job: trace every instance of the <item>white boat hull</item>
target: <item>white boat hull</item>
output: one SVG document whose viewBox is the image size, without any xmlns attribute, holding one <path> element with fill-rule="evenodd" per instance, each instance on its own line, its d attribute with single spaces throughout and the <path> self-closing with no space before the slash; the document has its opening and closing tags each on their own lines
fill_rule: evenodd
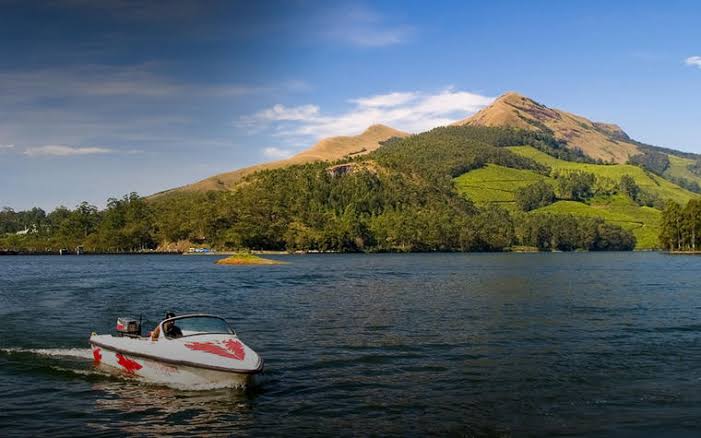
<svg viewBox="0 0 701 438">
<path fill-rule="evenodd" d="M 163 362 L 151 358 L 118 352 L 105 347 L 93 344 L 92 349 L 95 366 L 114 374 L 124 377 L 137 379 L 152 383 L 184 389 L 207 389 L 233 387 L 245 387 L 255 383 L 255 373 L 241 373 L 229 371 L 201 368 L 183 364 Z"/>
<path fill-rule="evenodd" d="M 264 363 L 262 358 L 253 350 L 243 343 L 223 319 L 215 316 L 203 314 L 191 314 L 178 317 L 172 316 L 162 321 L 150 336 L 126 335 L 92 334 L 89 341 L 91 345 L 96 365 L 119 373 L 124 376 L 135 378 L 154 383 L 190 389 L 243 386 L 253 383 L 255 375 L 263 371 Z M 122 332 L 126 329 L 139 332 L 140 328 L 135 321 L 119 318 L 117 322 L 117 331 Z M 170 329 L 177 330 L 173 336 L 166 336 L 166 324 L 170 325 Z"/>
</svg>

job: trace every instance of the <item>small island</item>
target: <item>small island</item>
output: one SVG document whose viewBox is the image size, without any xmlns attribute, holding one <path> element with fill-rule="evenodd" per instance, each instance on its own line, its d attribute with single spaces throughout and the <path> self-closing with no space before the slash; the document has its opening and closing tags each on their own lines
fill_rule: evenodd
<svg viewBox="0 0 701 438">
<path fill-rule="evenodd" d="M 286 262 L 263 258 L 249 253 L 238 253 L 216 261 L 216 264 L 223 265 L 274 265 L 289 264 Z"/>
</svg>

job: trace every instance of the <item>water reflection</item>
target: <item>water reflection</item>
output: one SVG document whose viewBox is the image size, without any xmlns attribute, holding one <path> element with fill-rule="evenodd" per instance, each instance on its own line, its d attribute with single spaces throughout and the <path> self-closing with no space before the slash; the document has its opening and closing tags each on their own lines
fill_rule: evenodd
<svg viewBox="0 0 701 438">
<path fill-rule="evenodd" d="M 99 431 L 120 431 L 129 435 L 175 435 L 199 433 L 214 434 L 230 434 L 252 428 L 253 422 L 253 413 L 251 402 L 256 396 L 258 389 L 223 389 L 203 391 L 186 391 L 132 382 L 116 381 L 104 381 L 92 384 L 92 388 L 98 396 L 95 401 L 96 411 L 105 413 L 96 417 L 110 418 L 109 423 L 91 422 L 87 425 Z"/>
</svg>

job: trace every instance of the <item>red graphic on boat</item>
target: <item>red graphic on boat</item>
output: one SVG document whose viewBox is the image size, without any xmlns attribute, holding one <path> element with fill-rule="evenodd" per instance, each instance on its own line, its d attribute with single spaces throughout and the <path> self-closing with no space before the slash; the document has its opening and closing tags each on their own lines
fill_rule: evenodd
<svg viewBox="0 0 701 438">
<path fill-rule="evenodd" d="M 117 353 L 116 356 L 118 364 L 124 368 L 128 373 L 134 373 L 142 368 L 142 365 L 135 361 L 131 359 L 127 358 L 121 354 Z"/>
<path fill-rule="evenodd" d="M 194 342 L 185 344 L 186 347 L 194 351 L 200 351 L 237 360 L 243 360 L 245 357 L 245 352 L 244 347 L 239 340 L 230 339 L 222 342 Z"/>
<path fill-rule="evenodd" d="M 117 331 L 121 331 L 125 330 L 125 326 L 120 322 L 118 321 L 116 325 L 116 329 Z"/>
<path fill-rule="evenodd" d="M 94 348 L 93 351 L 93 356 L 95 365 L 101 364 L 100 363 L 102 359 L 101 349 L 97 348 Z"/>
</svg>

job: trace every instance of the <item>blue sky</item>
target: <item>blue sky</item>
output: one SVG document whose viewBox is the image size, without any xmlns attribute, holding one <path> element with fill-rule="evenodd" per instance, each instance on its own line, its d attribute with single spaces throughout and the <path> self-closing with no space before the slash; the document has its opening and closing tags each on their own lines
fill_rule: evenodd
<svg viewBox="0 0 701 438">
<path fill-rule="evenodd" d="M 60 204 L 72 207 L 83 199 L 102 206 L 107 198 L 135 191 L 145 195 L 244 166 L 292 155 L 328 135 L 358 133 L 374 122 L 416 132 L 468 116 L 504 91 L 515 90 L 549 106 L 565 109 L 599 121 L 616 122 L 639 141 L 701 153 L 698 101 L 701 96 L 701 6 L 694 2 L 608 2 L 578 1 L 412 2 L 257 2 L 211 1 L 133 2 L 126 0 L 0 1 L 0 205 L 21 209 L 39 206 L 49 210 Z"/>
</svg>

